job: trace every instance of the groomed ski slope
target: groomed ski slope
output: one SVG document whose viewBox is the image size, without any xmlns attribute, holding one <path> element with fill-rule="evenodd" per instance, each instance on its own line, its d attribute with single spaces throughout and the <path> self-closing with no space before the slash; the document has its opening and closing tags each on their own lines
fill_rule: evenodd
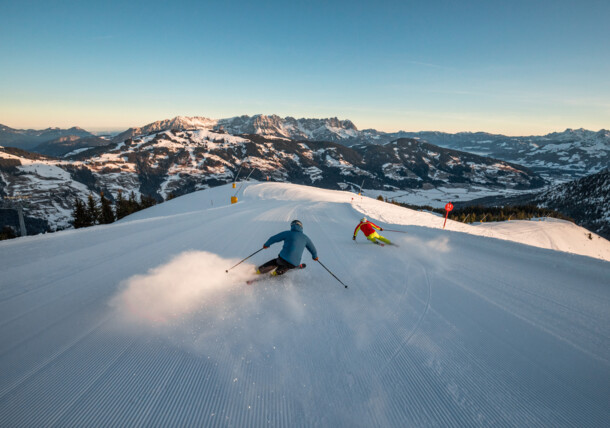
<svg viewBox="0 0 610 428">
<path fill-rule="evenodd" d="M 447 231 L 438 228 L 439 217 L 344 193 L 286 184 L 247 184 L 235 205 L 227 204 L 234 190 L 226 186 L 190 194 L 135 214 L 115 224 L 0 242 L 0 427 L 87 426 L 321 426 L 325 427 L 488 426 L 607 427 L 610 415 L 610 262 L 473 234 L 477 228 L 449 222 Z M 350 287 L 345 289 L 305 252 L 306 269 L 248 286 L 243 283 L 256 265 L 278 255 L 278 243 L 225 274 L 225 270 L 261 247 L 268 236 L 284 230 L 297 217 L 317 247 L 321 261 Z M 381 232 L 401 247 L 379 247 L 350 237 L 363 212 L 386 229 L 405 230 L 408 234 Z M 598 242 L 602 254 L 607 241 Z"/>
</svg>

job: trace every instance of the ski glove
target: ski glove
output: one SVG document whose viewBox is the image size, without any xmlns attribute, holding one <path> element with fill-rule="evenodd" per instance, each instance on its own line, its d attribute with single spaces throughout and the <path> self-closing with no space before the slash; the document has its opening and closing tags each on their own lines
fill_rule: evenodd
<svg viewBox="0 0 610 428">
<path fill-rule="evenodd" d="M 380 231 L 383 231 L 385 229 L 381 228 L 380 227 Z"/>
<path fill-rule="evenodd" d="M 270 247 L 267 246 L 263 245 L 263 249 L 266 249 Z"/>
<path fill-rule="evenodd" d="M 315 261 L 318 261 L 318 257 L 316 257 L 312 259 Z"/>
<path fill-rule="evenodd" d="M 356 240 L 356 236 L 353 236 L 353 240 Z"/>
</svg>

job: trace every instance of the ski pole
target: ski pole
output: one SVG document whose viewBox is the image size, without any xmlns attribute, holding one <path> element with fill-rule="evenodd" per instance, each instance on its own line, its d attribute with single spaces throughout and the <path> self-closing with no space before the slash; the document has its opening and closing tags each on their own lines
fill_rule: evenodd
<svg viewBox="0 0 610 428">
<path fill-rule="evenodd" d="M 346 288 L 348 288 L 348 286 L 344 284 L 341 280 L 328 269 L 321 261 L 317 260 L 320 265 L 340 283 Z"/>
<path fill-rule="evenodd" d="M 237 264 L 226 270 L 226 273 L 228 273 L 228 271 L 234 268 L 240 264 L 256 254 L 264 249 L 265 248 L 262 248 L 258 250 L 245 258 L 239 262 Z"/>
<path fill-rule="evenodd" d="M 392 232 L 403 233 L 407 234 L 409 232 L 396 230 L 387 229 L 383 229 L 383 231 L 388 231 Z"/>
</svg>

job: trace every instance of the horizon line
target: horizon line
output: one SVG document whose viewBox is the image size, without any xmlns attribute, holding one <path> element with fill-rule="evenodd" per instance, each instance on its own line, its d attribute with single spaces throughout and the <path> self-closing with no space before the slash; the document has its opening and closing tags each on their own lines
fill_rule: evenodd
<svg viewBox="0 0 610 428">
<path fill-rule="evenodd" d="M 115 125 L 105 126 L 87 126 L 73 125 L 64 127 L 58 126 L 50 126 L 42 127 L 38 126 L 18 127 L 9 126 L 4 123 L 0 123 L 0 125 L 18 131 L 41 131 L 53 129 L 58 129 L 65 130 L 73 128 L 79 128 L 85 131 L 98 134 L 111 133 L 120 133 L 135 128 L 141 128 L 162 121 L 169 121 L 179 118 L 203 118 L 213 120 L 219 120 L 243 117 L 250 117 L 263 116 L 267 117 L 276 116 L 282 119 L 293 118 L 297 120 L 306 119 L 321 120 L 336 119 L 340 121 L 349 121 L 360 131 L 371 129 L 380 132 L 389 134 L 402 132 L 409 133 L 417 133 L 436 132 L 448 134 L 475 134 L 480 133 L 513 137 L 543 136 L 548 134 L 582 130 L 596 133 L 607 130 L 605 127 L 598 130 L 590 129 L 583 127 L 562 127 L 564 130 L 554 130 L 541 134 L 525 134 L 505 133 L 496 131 L 476 130 L 469 130 L 453 131 L 434 129 L 421 129 L 416 131 L 401 129 L 394 131 L 389 131 L 371 127 L 358 127 L 352 119 L 341 119 L 337 116 L 319 117 L 305 117 L 297 118 L 291 115 L 285 116 L 281 116 L 277 114 L 268 114 L 258 113 L 251 115 L 245 114 L 219 118 L 214 118 L 206 116 L 201 116 L 177 115 L 172 117 L 156 120 L 140 125 L 121 127 Z"/>
</svg>

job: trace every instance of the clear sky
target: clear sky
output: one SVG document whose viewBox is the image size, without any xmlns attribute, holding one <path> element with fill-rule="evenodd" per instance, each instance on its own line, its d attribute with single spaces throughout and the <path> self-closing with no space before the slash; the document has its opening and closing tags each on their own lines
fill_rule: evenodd
<svg viewBox="0 0 610 428">
<path fill-rule="evenodd" d="M 0 0 L 0 123 L 15 128 L 35 128 L 80 126 L 89 130 L 122 129 L 180 115 L 219 118 L 258 113 L 284 116 L 351 119 L 359 129 L 400 130 L 483 131 L 517 135 L 531 135 L 582 127 L 593 130 L 610 127 L 610 0 L 591 0 L 361 1 L 86 1 L 18 1 Z"/>
</svg>

